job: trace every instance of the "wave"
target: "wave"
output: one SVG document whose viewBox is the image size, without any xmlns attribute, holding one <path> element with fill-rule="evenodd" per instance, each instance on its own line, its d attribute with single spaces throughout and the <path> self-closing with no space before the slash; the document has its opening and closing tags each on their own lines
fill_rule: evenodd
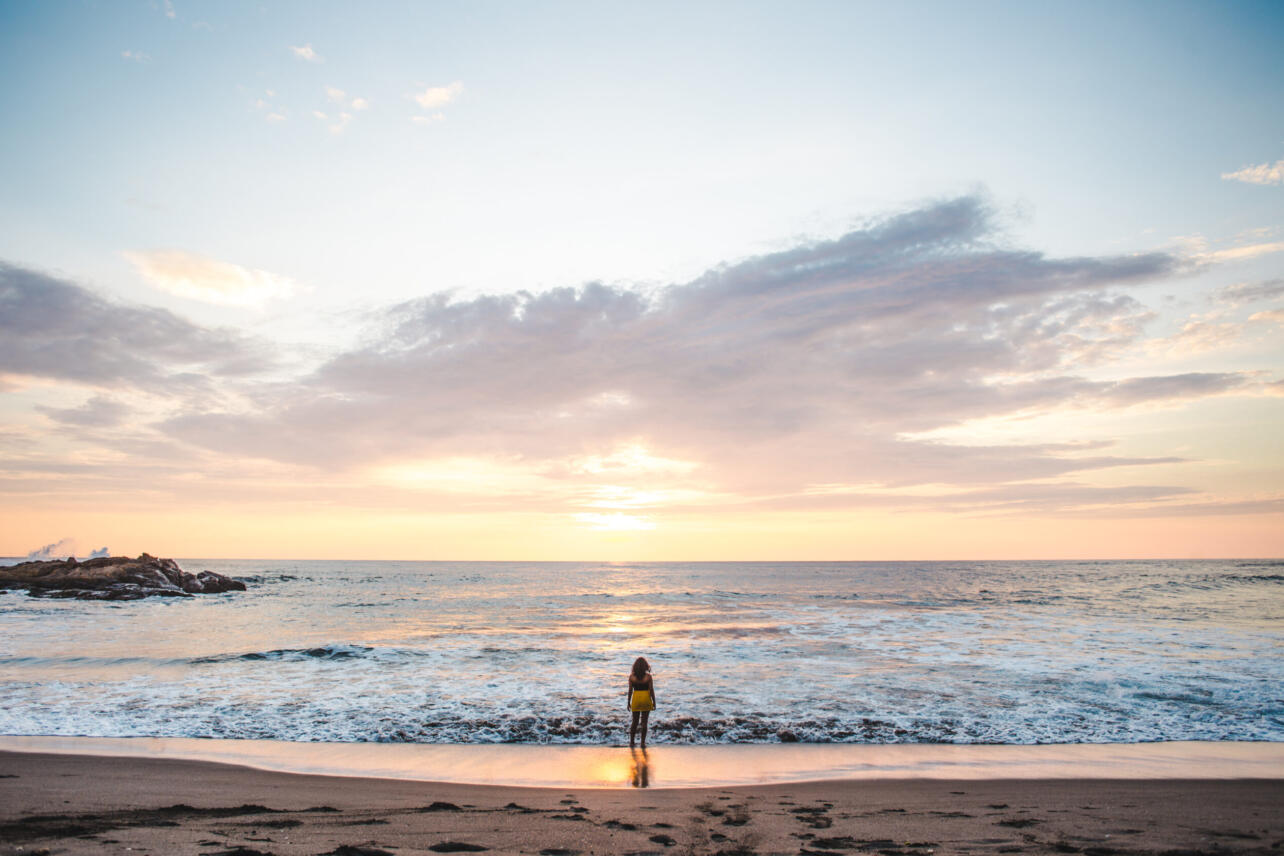
<svg viewBox="0 0 1284 856">
<path fill-rule="evenodd" d="M 317 707 L 206 710 L 201 716 L 186 716 L 183 709 L 148 706 L 116 710 L 108 719 L 84 710 L 65 711 L 66 716 L 20 716 L 17 711 L 0 712 L 0 734 L 16 735 L 119 737 L 170 737 L 281 740 L 299 742 L 447 744 L 616 745 L 627 739 L 628 721 L 624 713 L 587 712 L 545 716 L 497 711 L 476 714 L 424 715 L 359 707 L 337 707 L 332 703 Z M 1169 740 L 1224 740 L 1281 742 L 1284 738 L 1279 717 L 1264 717 L 1251 729 L 1188 722 L 1181 728 L 1168 721 L 1128 722 L 1125 716 L 1072 722 L 1057 718 L 1030 721 L 933 718 L 882 719 L 868 718 L 794 718 L 752 713 L 738 716 L 708 717 L 653 717 L 649 727 L 651 743 L 678 745 L 758 744 L 956 744 L 1025 745 L 1055 743 L 1130 743 Z"/>
<path fill-rule="evenodd" d="M 267 651 L 210 655 L 190 659 L 185 662 L 193 664 L 207 664 L 242 661 L 290 661 L 355 659 L 369 656 L 376 650 L 372 647 L 346 644 L 335 644 L 317 647 L 305 648 L 278 649 Z"/>
</svg>

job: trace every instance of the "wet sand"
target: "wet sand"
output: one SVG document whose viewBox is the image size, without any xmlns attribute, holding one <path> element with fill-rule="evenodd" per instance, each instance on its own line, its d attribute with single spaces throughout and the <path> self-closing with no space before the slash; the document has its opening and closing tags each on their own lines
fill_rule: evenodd
<svg viewBox="0 0 1284 856">
<path fill-rule="evenodd" d="M 809 781 L 912 779 L 1284 779 L 1284 743 L 1178 741 L 1161 743 L 1006 745 L 964 744 L 788 744 L 654 745 L 645 757 L 646 778 L 650 787 L 722 787 Z M 531 787 L 574 788 L 629 787 L 638 785 L 640 758 L 617 746 L 506 744 L 327 743 L 221 739 L 0 736 L 0 751 L 186 759 L 231 764 L 278 772 Z"/>
<path fill-rule="evenodd" d="M 1284 852 L 1284 779 L 991 779 L 956 781 L 937 779 L 875 779 L 682 789 L 527 788 L 291 774 L 194 760 L 0 752 L 0 854 L 36 853 L 223 854 L 331 854 L 339 856 L 457 852 L 519 853 L 564 856 L 575 854 L 814 854 L 875 853 L 891 856 L 968 853 L 1207 854 L 1279 854 Z"/>
</svg>

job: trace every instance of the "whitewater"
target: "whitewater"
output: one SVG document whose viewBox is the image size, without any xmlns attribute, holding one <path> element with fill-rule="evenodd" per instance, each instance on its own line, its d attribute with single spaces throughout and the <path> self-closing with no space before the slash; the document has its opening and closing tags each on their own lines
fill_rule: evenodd
<svg viewBox="0 0 1284 856">
<path fill-rule="evenodd" d="M 801 743 L 898 744 L 1135 743 L 1153 741 L 1284 741 L 1284 560 L 823 563 L 534 563 L 220 560 L 178 559 L 186 571 L 212 570 L 247 582 L 248 592 L 124 602 L 36 599 L 19 592 L 0 592 L 0 735 L 219 738 L 289 741 L 618 745 L 626 740 L 625 675 L 637 655 L 651 660 L 659 706 L 651 721 L 652 744 Z"/>
</svg>

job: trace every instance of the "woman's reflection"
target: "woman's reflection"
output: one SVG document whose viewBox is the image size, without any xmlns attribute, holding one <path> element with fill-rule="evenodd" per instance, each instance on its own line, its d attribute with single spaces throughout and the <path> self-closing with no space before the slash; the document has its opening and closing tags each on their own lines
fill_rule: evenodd
<svg viewBox="0 0 1284 856">
<path fill-rule="evenodd" d="M 631 783 L 634 788 L 649 788 L 649 761 L 646 749 L 639 750 L 632 749 Z"/>
</svg>

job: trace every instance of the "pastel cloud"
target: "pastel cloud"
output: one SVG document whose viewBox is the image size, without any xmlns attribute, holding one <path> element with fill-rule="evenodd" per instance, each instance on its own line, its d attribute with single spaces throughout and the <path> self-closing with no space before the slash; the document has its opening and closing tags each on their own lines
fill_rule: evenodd
<svg viewBox="0 0 1284 856">
<path fill-rule="evenodd" d="M 288 278 L 262 270 L 252 269 L 180 250 L 156 250 L 152 251 L 126 251 L 122 254 L 151 285 L 163 291 L 187 298 L 220 305 L 243 306 L 258 305 L 270 299 L 289 297 L 298 290 L 297 285 Z"/>
<path fill-rule="evenodd" d="M 122 423 L 129 411 L 128 407 L 120 402 L 105 396 L 97 395 L 79 407 L 69 408 L 39 407 L 38 410 L 58 422 L 69 425 L 93 427 L 113 427 Z"/>
<path fill-rule="evenodd" d="M 13 338 L 0 338 L 0 374 L 37 374 L 92 384 L 98 391 L 79 406 L 41 409 L 59 427 L 129 455 L 145 448 L 149 462 L 236 461 L 249 473 L 277 467 L 337 481 L 349 502 L 423 510 L 540 510 L 562 513 L 595 530 L 624 532 L 656 525 L 651 512 L 900 508 L 980 515 L 1208 506 L 1236 514 L 1248 506 L 1214 502 L 1170 478 L 1182 457 L 1113 453 L 1108 436 L 1077 443 L 967 443 L 931 437 L 974 420 L 1177 405 L 1210 397 L 1270 390 L 1271 383 L 1252 371 L 1113 372 L 1115 358 L 1143 346 L 1152 312 L 1126 290 L 1186 271 L 1182 257 L 1168 253 L 1062 258 L 999 245 L 992 215 L 983 200 L 965 196 L 870 222 L 840 237 L 719 266 L 694 279 L 651 291 L 601 284 L 466 298 L 434 293 L 375 311 L 365 341 L 292 376 L 264 376 L 274 356 L 251 342 L 193 325 L 165 312 L 111 304 L 76 286 L 10 267 L 4 287 L 18 289 Z M 172 398 L 145 426 L 128 419 L 115 389 L 145 389 Z M 1141 477 L 1111 487 L 1089 484 L 1085 475 L 1125 468 L 1165 472 L 1158 484 Z M 215 262 L 227 292 L 258 287 L 255 272 Z M 88 335 L 113 323 L 155 334 L 128 342 Z M 154 275 L 159 279 L 206 266 L 181 255 Z M 176 386 L 196 374 L 211 394 L 194 397 Z M 253 481 L 253 491 L 288 490 Z M 4 303 L 0 333 L 14 310 Z"/>
<path fill-rule="evenodd" d="M 1221 179 L 1230 180 L 1259 185 L 1275 185 L 1284 184 L 1284 159 L 1275 162 L 1246 166 L 1236 171 L 1222 174 Z"/>
<path fill-rule="evenodd" d="M 712 491 L 798 493 L 819 482 L 970 484 L 1057 477 L 1079 471 L 1171 461 L 1082 454 L 1082 450 L 1031 446 L 973 447 L 906 439 L 911 435 L 974 419 L 1041 408 L 1111 408 L 1188 400 L 1242 389 L 1250 380 L 1237 372 L 1091 380 L 1066 372 L 1139 338 L 1146 312 L 1135 300 L 1108 290 L 1169 275 L 1181 262 L 1166 254 L 1060 259 L 990 246 L 990 214 L 979 200 L 965 198 L 890 217 L 844 236 L 719 268 L 651 295 L 601 284 L 455 301 L 440 293 L 388 308 L 374 345 L 341 354 L 287 387 L 264 390 L 253 415 L 211 412 L 174 418 L 164 428 L 173 438 L 215 450 L 305 464 L 358 467 L 403 457 L 503 455 L 551 470 L 592 450 L 605 461 L 622 449 L 644 447 L 656 458 L 697 463 L 663 478 Z M 641 472 L 612 482 L 656 480 L 656 472 Z"/>
<path fill-rule="evenodd" d="M 142 389 L 156 394 L 183 397 L 193 390 L 209 391 L 219 380 L 272 366 L 273 357 L 241 335 L 202 327 L 162 309 L 116 303 L 76 284 L 0 262 L 0 374 L 86 384 L 97 388 Z M 64 412 L 58 415 L 67 422 L 107 424 L 122 414 L 117 406 L 101 400 L 78 415 Z"/>
</svg>

